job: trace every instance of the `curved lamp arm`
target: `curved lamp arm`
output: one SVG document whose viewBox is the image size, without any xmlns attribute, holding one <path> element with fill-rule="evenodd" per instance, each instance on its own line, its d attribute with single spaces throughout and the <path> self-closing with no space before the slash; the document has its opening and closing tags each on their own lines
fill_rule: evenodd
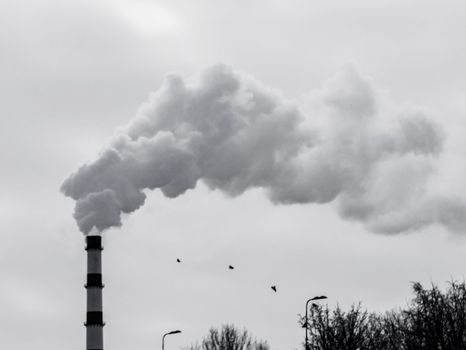
<svg viewBox="0 0 466 350">
<path fill-rule="evenodd" d="M 167 333 L 164 334 L 162 338 L 162 350 L 164 350 L 164 342 L 165 336 L 173 334 L 176 334 L 181 333 L 181 330 L 174 330 L 176 331 L 171 331 Z"/>
</svg>

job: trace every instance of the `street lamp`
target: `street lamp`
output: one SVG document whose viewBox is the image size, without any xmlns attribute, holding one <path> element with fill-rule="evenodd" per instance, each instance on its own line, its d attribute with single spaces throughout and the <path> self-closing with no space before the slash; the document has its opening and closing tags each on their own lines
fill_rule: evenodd
<svg viewBox="0 0 466 350">
<path fill-rule="evenodd" d="M 306 304 L 305 321 L 303 328 L 305 328 L 305 350 L 309 350 L 308 335 L 308 308 L 309 310 L 308 304 L 309 302 L 314 301 L 320 300 L 327 299 L 327 297 L 322 295 L 323 296 L 316 296 L 308 300 L 307 300 Z"/>
<path fill-rule="evenodd" d="M 164 334 L 162 338 L 162 350 L 164 350 L 164 340 L 166 335 L 176 334 L 181 333 L 181 330 L 174 330 L 176 331 L 171 331 L 167 333 Z"/>
</svg>

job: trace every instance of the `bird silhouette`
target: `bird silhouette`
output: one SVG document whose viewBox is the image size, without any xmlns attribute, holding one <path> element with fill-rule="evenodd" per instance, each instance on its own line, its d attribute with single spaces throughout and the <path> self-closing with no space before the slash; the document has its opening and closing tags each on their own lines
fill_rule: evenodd
<svg viewBox="0 0 466 350">
<path fill-rule="evenodd" d="M 275 292 L 277 292 L 277 288 L 274 284 L 272 287 L 271 285 L 271 289 Z"/>
<path fill-rule="evenodd" d="M 178 258 L 176 259 L 177 263 L 180 263 L 182 261 Z"/>
<path fill-rule="evenodd" d="M 232 270 L 235 268 L 231 265 L 229 265 L 229 269 Z"/>
</svg>

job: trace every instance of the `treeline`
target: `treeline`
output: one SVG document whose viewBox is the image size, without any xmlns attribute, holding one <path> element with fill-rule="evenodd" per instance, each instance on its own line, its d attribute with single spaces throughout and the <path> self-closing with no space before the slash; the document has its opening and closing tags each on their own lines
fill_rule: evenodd
<svg viewBox="0 0 466 350">
<path fill-rule="evenodd" d="M 419 283 L 413 283 L 414 297 L 406 308 L 393 311 L 383 314 L 371 313 L 362 309 L 361 305 L 355 305 L 345 312 L 339 307 L 331 311 L 327 306 L 314 305 L 309 311 L 308 319 L 309 343 L 309 350 L 433 350 L 466 350 L 466 283 L 451 282 L 447 290 L 443 293 L 436 285 L 427 290 Z M 304 317 L 299 322 L 304 325 Z M 306 349 L 306 343 L 302 345 Z"/>
<path fill-rule="evenodd" d="M 308 345 L 303 342 L 302 346 L 304 350 L 466 350 L 466 283 L 451 282 L 444 293 L 435 285 L 426 289 L 419 283 L 413 283 L 413 290 L 414 296 L 406 307 L 382 314 L 369 312 L 363 309 L 360 304 L 351 307 L 345 311 L 338 307 L 332 310 L 327 306 L 314 304 L 309 310 L 307 323 L 304 317 L 300 317 L 299 322 L 301 326 L 308 325 Z M 212 328 L 207 335 L 201 342 L 184 349 L 187 350 L 270 350 L 268 342 L 255 340 L 247 330 L 240 330 L 231 325 L 224 325 L 219 329 Z"/>
</svg>

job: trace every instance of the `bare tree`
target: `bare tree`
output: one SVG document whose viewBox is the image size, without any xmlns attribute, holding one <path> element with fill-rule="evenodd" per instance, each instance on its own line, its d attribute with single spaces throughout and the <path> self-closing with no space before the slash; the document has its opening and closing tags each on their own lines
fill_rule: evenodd
<svg viewBox="0 0 466 350">
<path fill-rule="evenodd" d="M 361 309 L 360 305 L 350 307 L 350 311 L 344 312 L 339 306 L 331 312 L 328 307 L 317 306 L 312 308 L 310 314 L 308 322 L 310 335 L 309 346 L 310 350 L 334 350 L 338 349 L 345 350 L 355 350 L 367 348 L 370 339 L 367 337 L 369 333 L 369 329 L 371 325 L 368 312 Z M 305 320 L 302 319 L 303 325 Z"/>
<path fill-rule="evenodd" d="M 451 282 L 447 291 L 443 294 L 437 286 L 433 285 L 431 289 L 426 289 L 419 283 L 414 283 L 413 288 L 415 296 L 409 308 L 402 311 L 403 315 L 402 332 L 406 340 L 406 348 L 415 350 L 420 349 L 458 350 L 466 348 L 466 287 L 465 283 Z"/>
<path fill-rule="evenodd" d="M 256 341 L 247 330 L 240 330 L 231 325 L 223 325 L 220 329 L 212 328 L 209 331 L 208 335 L 202 339 L 201 344 L 192 345 L 185 350 L 269 350 L 269 345 L 264 341 Z"/>
</svg>

